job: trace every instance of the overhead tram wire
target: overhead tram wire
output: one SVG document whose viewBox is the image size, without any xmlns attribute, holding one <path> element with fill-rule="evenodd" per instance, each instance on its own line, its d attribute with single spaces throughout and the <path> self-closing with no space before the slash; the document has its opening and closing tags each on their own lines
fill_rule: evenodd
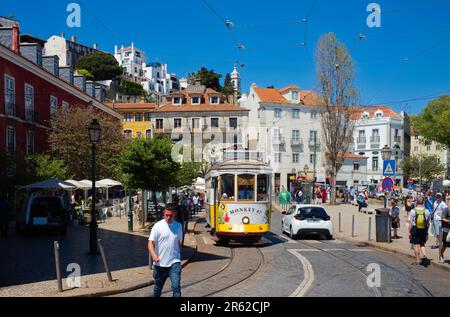
<svg viewBox="0 0 450 317">
<path fill-rule="evenodd" d="M 450 93 L 450 90 L 446 90 L 441 92 L 427 95 L 413 98 L 409 99 L 399 100 L 394 101 L 382 102 L 374 104 L 369 104 L 365 106 L 369 107 L 375 107 L 381 105 L 395 105 L 405 103 L 413 102 L 417 101 L 430 100 L 441 96 Z"/>
<path fill-rule="evenodd" d="M 111 34 L 113 38 L 114 38 L 120 42 L 124 43 L 126 42 L 122 39 L 105 24 L 102 20 L 89 9 L 84 3 L 79 0 L 76 0 L 80 5 L 82 7 L 101 25 L 107 32 Z"/>
</svg>

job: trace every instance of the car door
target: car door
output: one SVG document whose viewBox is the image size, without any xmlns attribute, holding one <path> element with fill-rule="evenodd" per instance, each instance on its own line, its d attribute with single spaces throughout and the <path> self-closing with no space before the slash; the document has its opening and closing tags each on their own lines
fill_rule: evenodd
<svg viewBox="0 0 450 317">
<path fill-rule="evenodd" d="M 295 213 L 295 206 L 293 206 L 287 211 L 283 224 L 284 228 L 282 229 L 287 230 L 288 230 L 292 222 L 292 219 Z"/>
</svg>

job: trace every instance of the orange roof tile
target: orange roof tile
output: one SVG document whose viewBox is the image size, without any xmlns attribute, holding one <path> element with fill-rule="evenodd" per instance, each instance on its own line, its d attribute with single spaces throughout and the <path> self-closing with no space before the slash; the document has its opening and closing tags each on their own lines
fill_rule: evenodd
<svg viewBox="0 0 450 317">
<path fill-rule="evenodd" d="M 262 102 L 273 103 L 288 103 L 288 102 L 281 94 L 279 90 L 271 88 L 254 88 L 255 91 L 258 95 Z"/>
<path fill-rule="evenodd" d="M 301 101 L 304 105 L 311 106 L 315 106 L 323 104 L 323 102 L 319 95 L 315 92 L 313 91 L 303 90 L 301 93 Z"/>
<path fill-rule="evenodd" d="M 298 86 L 294 85 L 291 85 L 289 86 L 279 90 L 280 93 L 283 93 L 289 90 L 296 90 L 300 91 L 300 88 Z"/>
<path fill-rule="evenodd" d="M 375 116 L 376 112 L 380 110 L 383 111 L 383 117 L 394 118 L 401 118 L 401 115 L 392 109 L 388 106 L 375 106 L 373 107 L 369 107 L 355 108 L 355 112 L 352 116 L 353 121 L 354 120 L 358 120 L 360 119 L 362 114 L 365 112 L 369 113 L 369 118 L 375 118 Z"/>
</svg>

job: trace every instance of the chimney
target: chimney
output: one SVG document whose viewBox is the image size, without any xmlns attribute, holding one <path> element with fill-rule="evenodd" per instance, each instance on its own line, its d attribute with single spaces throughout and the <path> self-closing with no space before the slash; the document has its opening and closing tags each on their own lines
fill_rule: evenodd
<svg viewBox="0 0 450 317">
<path fill-rule="evenodd" d="M 63 79 L 72 85 L 74 84 L 74 78 L 73 71 L 71 67 L 60 67 L 59 70 L 59 77 Z"/>
<path fill-rule="evenodd" d="M 42 59 L 42 66 L 48 71 L 54 75 L 59 77 L 59 57 L 55 55 L 53 56 L 43 56 Z"/>
<path fill-rule="evenodd" d="M 11 48 L 15 53 L 20 54 L 20 35 L 19 26 L 16 24 L 14 24 L 12 28 L 12 44 Z"/>
<path fill-rule="evenodd" d="M 103 102 L 104 98 L 104 92 L 105 94 L 103 87 L 99 85 L 97 86 L 95 86 L 95 99 L 96 99 L 101 102 Z"/>
<path fill-rule="evenodd" d="M 20 49 L 22 56 L 36 64 L 42 66 L 42 46 L 41 46 L 37 43 L 21 43 L 20 45 Z"/>
<path fill-rule="evenodd" d="M 63 31 L 61 34 L 61 37 L 65 39 L 65 33 Z"/>
<path fill-rule="evenodd" d="M 86 93 L 91 96 L 94 97 L 95 95 L 95 85 L 94 81 L 86 81 Z"/>
<path fill-rule="evenodd" d="M 76 75 L 72 78 L 74 78 L 74 85 L 84 92 L 86 92 L 86 77 L 82 75 Z"/>
<path fill-rule="evenodd" d="M 96 43 L 93 44 L 93 49 L 98 50 L 98 44 Z"/>
<path fill-rule="evenodd" d="M 75 43 L 77 42 L 77 38 L 74 34 L 71 38 L 71 41 Z"/>
<path fill-rule="evenodd" d="M 114 48 L 115 54 L 119 53 L 118 52 L 118 48 L 116 44 Z"/>
</svg>

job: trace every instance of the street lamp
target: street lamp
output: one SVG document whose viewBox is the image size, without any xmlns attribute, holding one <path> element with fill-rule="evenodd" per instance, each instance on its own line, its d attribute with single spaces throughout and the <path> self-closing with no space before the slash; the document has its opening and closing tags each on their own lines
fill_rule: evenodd
<svg viewBox="0 0 450 317">
<path fill-rule="evenodd" d="M 386 161 L 390 160 L 392 153 L 391 149 L 387 146 L 389 145 L 385 145 L 383 149 L 381 151 L 383 161 Z M 385 195 L 383 195 L 384 201 L 384 207 L 386 210 L 387 206 L 387 196 Z"/>
<path fill-rule="evenodd" d="M 95 204 L 96 200 L 96 189 L 95 187 L 96 175 L 95 171 L 96 167 L 96 145 L 99 143 L 101 134 L 101 129 L 100 125 L 97 120 L 98 119 L 93 119 L 89 127 L 89 139 L 92 144 L 92 200 L 90 230 L 90 254 L 97 254 L 97 230 L 98 226 L 97 224 Z"/>
<path fill-rule="evenodd" d="M 309 171 L 309 166 L 307 165 L 305 165 L 304 170 L 306 178 L 307 176 L 307 175 Z"/>
</svg>

